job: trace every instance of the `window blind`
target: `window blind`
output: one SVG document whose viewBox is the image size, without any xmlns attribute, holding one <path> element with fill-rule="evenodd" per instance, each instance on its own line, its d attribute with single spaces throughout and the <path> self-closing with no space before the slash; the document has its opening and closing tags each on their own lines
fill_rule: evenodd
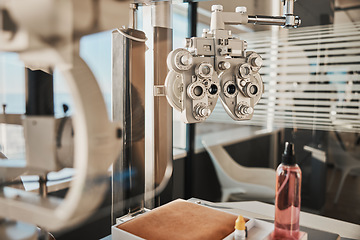
<svg viewBox="0 0 360 240">
<path fill-rule="evenodd" d="M 325 130 L 333 130 L 349 132 L 360 132 L 360 21 L 355 23 L 309 27 L 304 27 L 296 29 L 248 33 L 241 35 L 240 38 L 248 41 L 248 50 L 253 50 L 260 54 L 264 60 L 263 66 L 260 71 L 265 87 L 265 93 L 255 109 L 253 119 L 249 121 L 238 122 L 239 124 L 256 125 L 270 127 L 282 127 Z M 223 109 L 219 102 L 208 121 L 213 122 L 233 122 Z"/>
</svg>

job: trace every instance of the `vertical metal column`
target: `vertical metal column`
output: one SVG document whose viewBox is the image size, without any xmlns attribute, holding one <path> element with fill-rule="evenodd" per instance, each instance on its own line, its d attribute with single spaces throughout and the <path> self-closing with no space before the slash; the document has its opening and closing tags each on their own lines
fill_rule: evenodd
<svg viewBox="0 0 360 240">
<path fill-rule="evenodd" d="M 53 75 L 40 70 L 33 71 L 29 69 L 26 69 L 26 115 L 31 116 L 54 116 L 54 96 Z M 44 197 L 46 197 L 47 191 L 46 182 L 47 184 L 47 175 L 43 176 L 39 176 L 40 189 L 40 194 Z"/>
<path fill-rule="evenodd" d="M 186 129 L 186 146 L 187 156 L 185 160 L 185 199 L 191 198 L 193 195 L 193 166 L 192 168 L 195 152 L 195 124 L 187 124 Z M 195 37 L 197 34 L 197 11 L 198 3 L 190 1 L 188 5 L 188 33 L 189 37 Z"/>
<path fill-rule="evenodd" d="M 141 39 L 145 39 L 145 34 L 141 31 L 133 29 L 121 30 L 123 34 L 116 30 L 112 34 L 112 99 L 112 112 L 113 120 L 121 123 L 122 144 L 123 148 L 118 159 L 113 166 L 112 193 L 112 224 L 115 224 L 116 218 L 126 213 L 126 211 L 133 212 L 143 207 L 143 196 L 145 189 L 145 137 L 145 53 L 146 47 L 144 42 L 137 41 L 129 38 L 130 36 Z"/>
<path fill-rule="evenodd" d="M 155 142 L 154 141 L 155 155 L 155 186 L 158 186 L 162 180 L 167 166 L 168 159 L 173 159 L 173 144 L 172 133 L 173 131 L 172 126 L 173 114 L 171 106 L 168 103 L 166 97 L 155 97 L 154 108 L 155 117 L 154 126 L 155 132 L 154 136 Z M 154 13 L 155 22 L 154 20 L 154 62 L 155 66 L 154 71 L 154 85 L 164 85 L 168 71 L 166 62 L 168 55 L 172 49 L 172 27 L 171 20 L 172 16 L 171 11 L 171 3 L 167 2 L 168 3 L 160 3 L 156 8 L 160 11 Z M 160 205 L 160 196 L 157 199 L 156 206 Z M 159 18 L 159 14 L 165 14 L 163 19 Z"/>
<path fill-rule="evenodd" d="M 168 160 L 172 158 L 172 110 L 165 97 L 154 96 L 154 86 L 160 85 L 164 85 L 166 77 L 168 71 L 166 62 L 167 56 L 172 49 L 172 35 L 171 2 L 156 2 L 150 6 L 144 7 L 144 28 L 149 40 L 147 44 L 148 47 L 146 67 L 147 71 L 146 82 L 146 95 L 147 99 L 146 104 L 146 138 L 147 142 L 146 153 L 146 191 L 150 193 L 146 195 L 147 202 L 146 207 L 151 208 L 158 205 L 159 201 L 155 201 L 155 194 L 150 192 L 159 185 L 163 178 L 166 168 Z M 149 22 L 149 17 L 151 20 L 151 25 Z"/>
<path fill-rule="evenodd" d="M 54 116 L 54 94 L 53 75 L 40 70 L 34 70 L 26 69 L 26 73 L 25 77 L 26 81 L 26 115 L 31 116 Z M 43 198 L 47 198 L 47 174 L 39 177 L 39 193 Z M 38 239 L 45 240 L 49 239 L 49 234 L 46 230 L 41 228 L 39 232 Z"/>
</svg>

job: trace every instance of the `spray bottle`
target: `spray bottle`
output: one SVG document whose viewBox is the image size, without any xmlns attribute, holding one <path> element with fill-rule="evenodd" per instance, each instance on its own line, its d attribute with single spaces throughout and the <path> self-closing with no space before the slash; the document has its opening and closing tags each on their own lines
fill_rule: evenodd
<svg viewBox="0 0 360 240">
<path fill-rule="evenodd" d="M 275 210 L 275 228 L 271 238 L 276 239 L 299 239 L 299 223 L 301 199 L 301 182 L 302 176 L 300 167 L 296 163 L 294 150 L 294 146 L 292 143 L 286 142 L 284 152 L 282 156 L 282 163 L 278 167 L 276 171 L 276 187 Z"/>
</svg>

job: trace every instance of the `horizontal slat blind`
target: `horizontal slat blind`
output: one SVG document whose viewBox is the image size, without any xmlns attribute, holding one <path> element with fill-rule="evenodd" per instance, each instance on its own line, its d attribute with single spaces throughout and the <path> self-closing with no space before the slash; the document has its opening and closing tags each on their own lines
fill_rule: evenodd
<svg viewBox="0 0 360 240">
<path fill-rule="evenodd" d="M 238 122 L 240 124 L 249 124 L 270 127 L 282 127 L 327 130 L 334 130 L 350 132 L 360 132 L 360 22 L 348 24 L 307 27 L 291 30 L 259 32 L 249 33 L 240 37 L 248 42 L 248 50 L 254 50 L 264 58 L 264 65 L 260 71 L 264 82 L 265 92 L 255 109 L 253 120 Z M 208 120 L 212 122 L 234 122 L 227 115 L 219 102 Z"/>
</svg>

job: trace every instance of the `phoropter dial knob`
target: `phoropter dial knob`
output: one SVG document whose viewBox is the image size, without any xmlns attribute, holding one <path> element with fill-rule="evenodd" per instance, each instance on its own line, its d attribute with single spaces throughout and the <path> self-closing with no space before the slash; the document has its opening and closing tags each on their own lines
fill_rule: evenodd
<svg viewBox="0 0 360 240">
<path fill-rule="evenodd" d="M 236 109 L 235 112 L 238 117 L 243 117 L 241 116 L 249 115 L 253 114 L 254 110 L 253 108 L 244 104 L 239 104 Z"/>
<path fill-rule="evenodd" d="M 227 61 L 222 61 L 218 64 L 218 68 L 223 71 L 226 70 L 230 69 L 231 65 L 231 63 Z"/>
<path fill-rule="evenodd" d="M 250 64 L 246 63 L 239 65 L 237 69 L 238 69 L 237 71 L 237 75 L 241 78 L 250 78 L 250 76 L 252 72 Z"/>
<path fill-rule="evenodd" d="M 249 55 L 248 56 L 247 61 L 251 67 L 252 71 L 256 72 L 261 68 L 263 64 L 263 60 L 260 55 L 254 52 L 253 52 Z"/>
<path fill-rule="evenodd" d="M 192 55 L 187 51 L 179 51 L 175 56 L 175 65 L 179 70 L 186 71 L 190 69 L 192 67 L 193 59 Z"/>
<path fill-rule="evenodd" d="M 168 56 L 167 63 L 168 67 L 170 70 L 174 70 L 178 72 L 181 71 L 188 71 L 193 65 L 193 57 L 190 52 L 185 49 L 184 49 L 180 48 L 182 49 L 177 49 L 172 51 Z"/>
<path fill-rule="evenodd" d="M 204 62 L 198 65 L 195 70 L 195 74 L 199 76 L 199 77 L 203 79 L 210 78 L 211 78 L 214 72 L 214 68 L 213 67 L 210 63 Z"/>
<path fill-rule="evenodd" d="M 200 103 L 196 105 L 194 109 L 194 114 L 193 112 L 194 117 L 198 120 L 204 120 L 208 117 L 210 116 L 211 112 L 210 108 L 202 103 Z"/>
</svg>

